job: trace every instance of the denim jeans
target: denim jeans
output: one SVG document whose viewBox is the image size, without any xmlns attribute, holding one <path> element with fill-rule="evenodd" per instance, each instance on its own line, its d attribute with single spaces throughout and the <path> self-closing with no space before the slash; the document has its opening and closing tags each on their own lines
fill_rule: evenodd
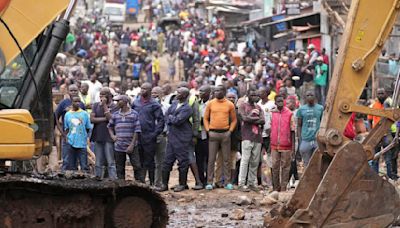
<svg viewBox="0 0 400 228">
<path fill-rule="evenodd" d="M 300 144 L 299 150 L 305 167 L 307 166 L 314 152 L 317 147 L 317 145 L 315 141 L 306 141 L 302 140 Z"/>
<path fill-rule="evenodd" d="M 395 150 L 395 148 L 392 148 L 392 149 L 384 154 L 383 157 L 385 161 L 387 171 L 387 175 L 389 178 L 393 178 L 392 167 L 392 161 L 394 156 Z M 385 136 L 375 149 L 375 153 L 378 153 L 381 149 L 381 147 L 385 147 L 389 145 L 392 138 L 387 136 Z M 380 161 L 379 157 L 378 159 L 370 161 L 369 160 L 369 164 L 373 170 L 377 173 L 379 173 L 379 159 Z"/>
<path fill-rule="evenodd" d="M 67 170 L 68 163 L 67 156 L 67 151 L 69 144 L 63 139 L 61 139 L 62 143 L 61 150 L 61 154 L 62 162 L 61 171 L 63 171 Z"/>
<path fill-rule="evenodd" d="M 96 156 L 95 167 L 95 175 L 98 177 L 103 178 L 104 174 L 104 166 L 108 166 L 107 167 L 108 174 L 110 179 L 117 179 L 116 168 L 114 153 L 114 146 L 112 142 L 95 142 L 95 149 L 94 151 Z"/>
<path fill-rule="evenodd" d="M 253 142 L 248 140 L 244 140 L 241 142 L 242 148 L 242 155 L 240 164 L 239 179 L 239 186 L 244 186 L 246 183 L 246 176 L 247 178 L 247 185 L 250 185 L 257 186 L 257 173 L 258 167 L 260 163 L 261 157 L 261 150 L 262 144 L 257 142 Z"/>
<path fill-rule="evenodd" d="M 85 148 L 75 148 L 70 145 L 71 144 L 66 144 L 64 148 L 66 153 L 65 154 L 65 161 L 67 161 L 67 164 L 65 164 L 65 170 L 78 170 L 78 166 L 77 165 L 79 159 L 80 170 L 87 172 L 88 171 L 87 158 L 87 149 Z"/>
</svg>

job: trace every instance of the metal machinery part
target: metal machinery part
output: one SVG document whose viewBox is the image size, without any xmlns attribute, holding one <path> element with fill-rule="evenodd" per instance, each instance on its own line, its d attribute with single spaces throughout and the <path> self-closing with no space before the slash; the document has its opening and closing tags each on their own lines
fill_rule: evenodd
<svg viewBox="0 0 400 228">
<path fill-rule="evenodd" d="M 17 56 L 21 59 L 28 70 L 17 80 L 13 79 L 5 80 L 0 78 L 0 88 L 4 87 L 3 83 L 10 83 L 18 92 L 13 101 L 7 105 L 0 102 L 0 159 L 20 161 L 33 159 L 49 152 L 53 141 L 54 122 L 53 118 L 50 73 L 53 62 L 69 30 L 69 17 L 74 7 L 76 0 L 6 0 L 0 0 L 0 17 L 2 21 L 0 25 L 0 47 L 3 52 L 6 65 L 13 64 Z M 97 181 L 86 177 L 74 178 L 67 178 L 62 175 L 54 177 L 29 178 L 15 174 L 10 176 L 0 176 L 0 227 L 165 227 L 168 220 L 168 211 L 165 203 L 161 196 L 147 187 L 133 182 L 117 181 Z M 23 53 L 32 46 L 36 48 L 35 57 L 28 61 Z M 31 126 L 35 124 L 38 128 L 37 132 Z"/>
<path fill-rule="evenodd" d="M 292 198 L 286 205 L 272 209 L 265 217 L 264 226 L 269 227 L 387 227 L 397 219 L 400 213 L 400 199 L 395 187 L 375 173 L 368 165 L 368 161 L 377 158 L 373 155 L 375 147 L 387 133 L 387 129 L 400 117 L 398 109 L 375 110 L 356 104 L 383 47 L 384 43 L 391 31 L 399 12 L 400 0 L 387 0 L 383 1 L 369 0 L 353 0 L 348 16 L 346 27 L 342 39 L 340 49 L 331 80 L 326 105 L 319 132 L 317 136 L 318 150 L 314 152 L 313 156 Z M 362 144 L 350 140 L 342 135 L 353 111 L 383 117 L 381 121 L 369 134 Z"/>
</svg>

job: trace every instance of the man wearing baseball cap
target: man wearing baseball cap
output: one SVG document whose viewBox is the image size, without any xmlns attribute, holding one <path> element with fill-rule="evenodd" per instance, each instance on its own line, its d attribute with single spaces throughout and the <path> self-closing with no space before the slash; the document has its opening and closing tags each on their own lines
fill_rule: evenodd
<svg viewBox="0 0 400 228">
<path fill-rule="evenodd" d="M 126 155 L 128 155 L 130 159 L 131 164 L 135 172 L 135 180 L 139 181 L 144 182 L 144 178 L 140 175 L 136 171 L 140 170 L 140 163 L 139 154 L 137 150 L 138 133 L 142 132 L 139 120 L 139 116 L 137 112 L 130 108 L 130 98 L 126 95 L 119 95 L 113 98 L 117 103 L 119 110 L 113 113 L 112 117 L 109 122 L 108 127 L 109 133 L 114 143 L 115 156 L 117 173 L 118 179 L 125 179 L 125 171 Z"/>
</svg>

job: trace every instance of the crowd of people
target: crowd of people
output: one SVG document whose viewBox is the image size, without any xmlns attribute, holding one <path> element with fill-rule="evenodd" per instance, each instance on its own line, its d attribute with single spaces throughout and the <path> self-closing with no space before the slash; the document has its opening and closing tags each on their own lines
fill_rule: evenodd
<svg viewBox="0 0 400 228">
<path fill-rule="evenodd" d="M 180 19 L 180 28 L 174 27 L 160 28 L 155 22 L 136 30 L 129 29 L 113 31 L 101 27 L 101 23 L 80 21 L 73 32 L 68 35 L 63 53 L 58 56 L 54 88 L 63 94 L 64 98 L 58 105 L 55 112 L 57 127 L 62 137 L 62 170 L 81 170 L 89 172 L 87 161 L 87 149 L 94 145 L 95 163 L 94 175 L 99 178 L 124 179 L 127 157 L 134 170 L 134 180 L 152 185 L 159 191 L 169 190 L 170 173 L 176 161 L 178 162 L 179 184 L 173 187 L 176 192 L 189 188 L 187 183 L 189 168 L 195 180 L 194 190 L 205 189 L 210 190 L 221 187 L 230 190 L 236 187 L 242 191 L 258 191 L 261 185 L 282 192 L 295 185 L 299 177 L 297 170 L 300 161 L 301 167 L 307 166 L 316 147 L 316 134 L 319 128 L 326 98 L 329 69 L 329 59 L 324 49 L 320 50 L 313 44 L 309 44 L 306 50 L 285 50 L 273 51 L 254 42 L 247 42 L 240 57 L 235 56 L 239 46 L 236 39 L 227 39 L 224 30 L 224 18 L 213 17 L 209 20 L 201 18 L 187 10 L 184 2 L 174 7 Z M 356 133 L 360 133 L 355 124 L 349 124 L 346 135 L 354 138 Z M 168 72 L 160 72 L 160 58 L 165 58 L 168 65 Z M 183 75 L 176 77 L 178 61 L 183 61 Z M 112 77 L 112 68 L 118 69 L 118 77 Z M 396 175 L 394 165 L 393 159 L 390 176 Z"/>
</svg>

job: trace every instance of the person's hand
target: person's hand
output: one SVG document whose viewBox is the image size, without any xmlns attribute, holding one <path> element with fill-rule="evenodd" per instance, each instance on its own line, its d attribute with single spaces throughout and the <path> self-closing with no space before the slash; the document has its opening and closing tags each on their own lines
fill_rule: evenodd
<svg viewBox="0 0 400 228">
<path fill-rule="evenodd" d="M 257 117 L 260 113 L 261 112 L 257 109 L 253 109 L 251 112 L 251 115 L 256 115 Z"/>
<path fill-rule="evenodd" d="M 133 153 L 134 149 L 134 145 L 132 144 L 130 144 L 127 149 L 126 152 L 126 153 L 131 154 L 129 153 Z"/>
<path fill-rule="evenodd" d="M 117 137 L 115 135 L 111 135 L 112 140 L 115 142 L 117 141 Z"/>
</svg>

